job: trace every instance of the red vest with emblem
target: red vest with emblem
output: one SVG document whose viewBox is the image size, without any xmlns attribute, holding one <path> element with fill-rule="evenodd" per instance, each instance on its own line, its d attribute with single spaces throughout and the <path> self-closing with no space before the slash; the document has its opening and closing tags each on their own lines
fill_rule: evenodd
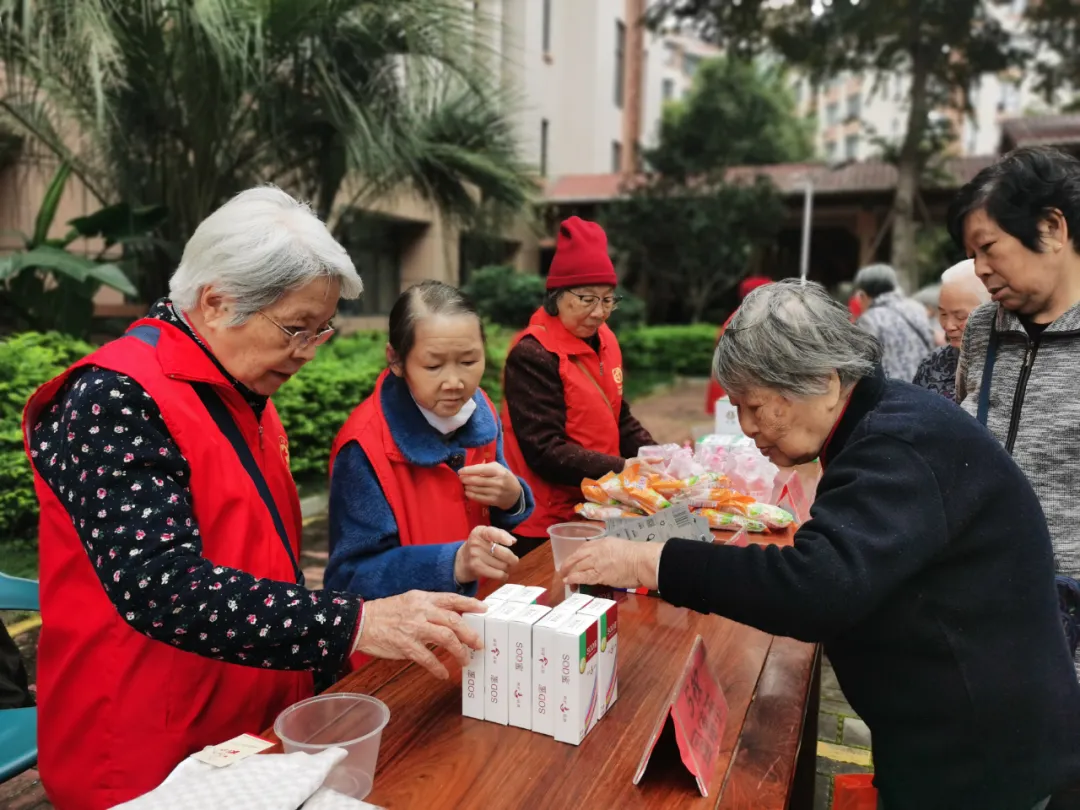
<svg viewBox="0 0 1080 810">
<path fill-rule="evenodd" d="M 288 705 L 313 693 L 311 673 L 283 672 L 220 662 L 182 651 L 132 630 L 105 593 L 64 506 L 35 470 L 35 488 L 41 507 L 39 532 L 42 629 L 38 648 L 39 768 L 49 799 L 62 810 L 103 810 L 152 790 L 187 755 L 245 732 L 260 733 Z M 136 323 L 150 343 L 131 335 L 110 343 L 40 388 L 29 401 L 24 416 L 24 436 L 76 368 L 93 365 L 129 376 L 143 388 L 159 408 L 172 438 L 189 465 L 193 516 L 200 530 L 203 556 L 219 566 L 234 568 L 261 578 L 294 581 L 294 571 L 267 509 L 229 442 L 224 438 L 189 382 L 212 383 L 242 431 L 264 475 L 292 543 L 294 554 L 299 557 L 301 518 L 298 498 L 288 465 L 287 437 L 271 402 L 258 423 L 250 407 L 195 342 L 176 327 L 150 318 Z M 223 616 L 241 634 L 246 627 L 238 618 Z"/>
<path fill-rule="evenodd" d="M 390 373 L 387 369 L 377 380 L 374 392 L 354 410 L 337 435 L 332 446 L 330 460 L 331 475 L 338 452 L 352 440 L 359 444 L 373 468 L 396 523 L 401 546 L 451 543 L 466 539 L 474 527 L 490 524 L 490 508 L 468 500 L 458 474 L 445 463 L 430 467 L 413 464 L 406 459 L 393 438 L 382 407 L 382 388 Z M 466 450 L 463 467 L 496 461 L 497 439 L 486 445 Z M 356 652 L 349 660 L 351 668 L 356 669 L 371 661 L 371 657 Z M 494 408 L 485 393 L 483 398 L 494 415 Z"/>
<path fill-rule="evenodd" d="M 569 440 L 592 451 L 614 456 L 620 456 L 620 437 L 619 420 L 622 404 L 623 381 L 621 352 L 615 334 L 604 324 L 598 333 L 600 343 L 599 354 L 584 341 L 570 333 L 556 316 L 551 316 L 542 309 L 532 315 L 529 327 L 515 337 L 510 350 L 525 336 L 532 336 L 548 351 L 558 356 L 560 375 L 566 407 L 566 435 Z M 504 432 L 504 455 L 512 471 L 527 482 L 532 489 L 536 505 L 532 514 L 515 532 L 523 537 L 545 537 L 549 525 L 575 519 L 574 506 L 583 500 L 580 488 L 550 483 L 541 478 L 527 466 L 514 433 L 506 401 L 501 409 Z"/>
</svg>

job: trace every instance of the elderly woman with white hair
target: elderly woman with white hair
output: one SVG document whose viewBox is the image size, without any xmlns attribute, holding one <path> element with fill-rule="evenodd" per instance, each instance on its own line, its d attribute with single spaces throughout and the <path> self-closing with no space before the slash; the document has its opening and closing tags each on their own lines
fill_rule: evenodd
<svg viewBox="0 0 1080 810">
<path fill-rule="evenodd" d="M 965 328 L 969 316 L 976 308 L 990 301 L 990 295 L 975 273 L 974 261 L 964 260 L 946 270 L 942 275 L 937 307 L 939 322 L 946 336 L 946 344 L 933 351 L 921 362 L 913 380 L 915 385 L 934 391 L 955 402 L 958 361 Z"/>
<path fill-rule="evenodd" d="M 877 787 L 883 808 L 1014 810 L 1046 806 L 1047 797 L 1080 779 L 1080 696 L 1062 632 L 1053 585 L 1053 560 L 1045 521 L 1031 485 L 988 431 L 941 397 L 883 375 L 879 342 L 849 322 L 846 311 L 817 284 L 783 280 L 749 295 L 717 347 L 714 372 L 737 408 L 742 429 L 775 464 L 788 467 L 820 457 L 824 471 L 809 520 L 797 530 L 793 546 L 730 546 L 675 539 L 661 545 L 606 539 L 588 543 L 560 569 L 567 582 L 653 588 L 672 604 L 719 615 L 774 633 L 823 644 L 848 700 L 872 730 Z"/>
<path fill-rule="evenodd" d="M 276 188 L 264 187 L 241 193 L 202 222 L 188 243 L 170 284 L 171 298 L 159 302 L 122 337 L 93 353 L 41 388 L 27 404 L 24 423 L 40 506 L 41 631 L 38 658 L 40 772 L 49 798 L 64 810 L 104 810 L 155 788 L 178 762 L 204 746 L 267 728 L 283 708 L 313 693 L 313 671 L 334 674 L 353 651 L 384 658 L 411 658 L 444 678 L 448 673 L 427 648 L 429 642 L 444 645 L 463 661 L 483 642 L 462 624 L 460 611 L 483 611 L 481 603 L 455 594 L 412 593 L 366 602 L 352 594 L 307 589 L 298 563 L 302 516 L 288 464 L 288 440 L 269 397 L 310 359 L 330 335 L 339 298 L 357 298 L 363 286 L 351 260 L 310 209 Z"/>
</svg>

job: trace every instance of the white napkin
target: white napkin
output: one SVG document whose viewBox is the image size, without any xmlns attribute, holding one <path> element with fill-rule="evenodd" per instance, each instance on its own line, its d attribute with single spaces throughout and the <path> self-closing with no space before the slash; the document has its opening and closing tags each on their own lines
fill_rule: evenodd
<svg viewBox="0 0 1080 810">
<path fill-rule="evenodd" d="M 183 761 L 158 788 L 138 798 L 118 806 L 113 810 L 263 810 L 295 810 L 302 806 L 307 810 L 367 810 L 374 806 L 320 786 L 334 766 L 347 756 L 345 749 L 333 748 L 314 755 L 302 753 L 256 755 L 219 769 L 190 758 Z"/>
</svg>

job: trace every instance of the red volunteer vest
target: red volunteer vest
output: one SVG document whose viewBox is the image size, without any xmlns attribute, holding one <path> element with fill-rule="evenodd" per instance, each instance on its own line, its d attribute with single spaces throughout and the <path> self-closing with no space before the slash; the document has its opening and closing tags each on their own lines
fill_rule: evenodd
<svg viewBox="0 0 1080 810">
<path fill-rule="evenodd" d="M 41 506 L 39 534 L 42 629 L 38 649 L 39 769 L 50 800 L 62 810 L 103 810 L 152 790 L 188 754 L 245 732 L 261 732 L 288 705 L 313 693 L 311 673 L 274 671 L 210 660 L 151 639 L 129 627 L 105 594 L 66 510 L 35 470 L 35 489 Z M 248 406 L 197 344 L 173 325 L 148 318 L 135 324 L 157 330 L 156 347 L 130 335 L 106 345 L 40 388 L 29 400 L 24 416 L 24 436 L 75 369 L 91 364 L 127 375 L 139 383 L 159 407 L 171 435 L 190 466 L 193 515 L 199 526 L 205 559 L 264 578 L 293 582 L 294 571 L 267 509 L 229 442 L 224 438 L 188 381 L 213 383 L 245 437 L 263 473 L 299 559 L 301 519 L 297 493 L 289 471 L 287 437 L 271 402 L 259 424 Z M 242 633 L 245 626 L 240 618 L 222 616 Z"/>
<path fill-rule="evenodd" d="M 410 463 L 401 452 L 392 435 L 382 407 L 382 388 L 390 372 L 386 369 L 377 380 L 374 392 L 354 410 L 337 435 L 332 446 L 330 460 L 331 476 L 338 452 L 352 440 L 358 443 L 371 463 L 395 520 L 401 545 L 442 544 L 464 540 L 477 525 L 490 525 L 490 508 L 467 500 L 458 474 L 446 464 L 426 467 Z M 467 449 L 463 467 L 496 461 L 497 440 L 481 447 Z M 369 656 L 356 652 L 349 659 L 350 668 L 355 670 L 374 660 Z M 494 415 L 494 408 L 485 393 L 484 399 Z"/>
<path fill-rule="evenodd" d="M 510 350 L 525 336 L 532 336 L 548 351 L 557 355 L 566 408 L 566 435 L 569 440 L 595 452 L 620 456 L 620 437 L 619 420 L 622 404 L 623 379 L 621 351 L 614 333 L 604 324 L 599 329 L 600 356 L 584 341 L 571 334 L 557 318 L 540 309 L 531 317 L 529 327 L 515 337 Z M 515 532 L 523 537 L 544 537 L 550 525 L 575 519 L 574 506 L 582 500 L 580 488 L 546 482 L 527 466 L 515 436 L 505 400 L 502 409 L 502 421 L 504 429 L 504 455 L 512 471 L 531 485 L 536 506 L 530 517 Z"/>
</svg>

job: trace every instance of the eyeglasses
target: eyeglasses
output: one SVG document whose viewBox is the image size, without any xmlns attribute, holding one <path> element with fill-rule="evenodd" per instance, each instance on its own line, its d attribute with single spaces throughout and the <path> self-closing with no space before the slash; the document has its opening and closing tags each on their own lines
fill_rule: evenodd
<svg viewBox="0 0 1080 810">
<path fill-rule="evenodd" d="M 316 332 L 309 330 L 286 327 L 273 318 L 260 311 L 258 313 L 272 323 L 288 337 L 290 350 L 299 351 L 304 350 L 311 346 L 318 347 L 327 341 L 335 331 L 334 325 L 330 324 L 323 330 Z"/>
<path fill-rule="evenodd" d="M 582 304 L 591 311 L 598 303 L 602 303 L 603 309 L 610 312 L 617 309 L 623 297 L 618 295 L 605 297 L 602 298 L 598 296 L 590 294 L 581 295 L 571 290 L 566 291 L 580 300 Z"/>
</svg>

